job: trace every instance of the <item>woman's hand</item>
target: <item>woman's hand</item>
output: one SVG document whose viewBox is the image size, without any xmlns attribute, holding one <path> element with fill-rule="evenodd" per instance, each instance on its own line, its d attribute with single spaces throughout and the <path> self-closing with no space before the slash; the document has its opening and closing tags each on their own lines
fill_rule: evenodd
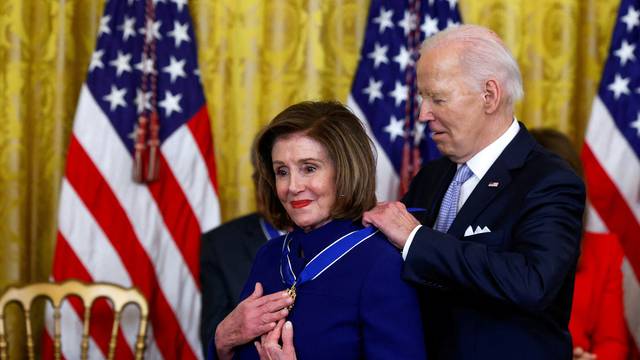
<svg viewBox="0 0 640 360">
<path fill-rule="evenodd" d="M 575 347 L 573 351 L 573 360 L 593 360 L 597 359 L 597 355 L 594 354 L 586 351 L 583 348 L 579 347 Z"/>
<path fill-rule="evenodd" d="M 263 335 L 260 342 L 256 341 L 253 343 L 255 345 L 261 360 L 297 360 L 293 343 L 293 331 L 292 322 L 283 320 L 279 321 L 276 327 L 267 334 Z M 282 346 L 279 345 L 280 339 L 282 340 Z"/>
<path fill-rule="evenodd" d="M 285 318 L 288 314 L 286 307 L 293 303 L 293 299 L 288 295 L 286 291 L 282 291 L 268 295 L 262 296 L 263 290 L 260 283 L 256 283 L 254 291 L 250 296 L 238 304 L 238 306 L 216 327 L 215 338 L 216 351 L 220 360 L 230 359 L 233 355 L 233 348 L 240 345 L 245 344 L 253 339 L 274 329 L 277 322 Z"/>
</svg>

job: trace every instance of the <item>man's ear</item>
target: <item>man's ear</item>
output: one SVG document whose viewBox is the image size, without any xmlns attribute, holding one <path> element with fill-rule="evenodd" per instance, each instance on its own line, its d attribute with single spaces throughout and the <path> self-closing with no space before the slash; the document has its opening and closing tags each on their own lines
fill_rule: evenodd
<svg viewBox="0 0 640 360">
<path fill-rule="evenodd" d="M 485 113 L 488 114 L 492 114 L 496 112 L 500 105 L 502 98 L 502 90 L 496 79 L 491 79 L 486 81 L 484 87 L 483 98 Z"/>
</svg>

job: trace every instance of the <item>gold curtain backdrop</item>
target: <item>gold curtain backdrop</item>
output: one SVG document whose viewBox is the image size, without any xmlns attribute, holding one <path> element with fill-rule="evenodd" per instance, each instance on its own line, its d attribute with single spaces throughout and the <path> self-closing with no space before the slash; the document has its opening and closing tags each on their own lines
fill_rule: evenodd
<svg viewBox="0 0 640 360">
<path fill-rule="evenodd" d="M 301 100 L 333 98 L 346 101 L 357 62 L 370 0 L 192 0 L 190 4 L 199 50 L 199 60 L 214 136 L 222 216 L 226 220 L 254 210 L 249 151 L 255 132 L 285 106 Z M 57 202 L 77 99 L 93 49 L 104 0 L 2 0 L 0 4 L 0 189 L 0 290 L 11 283 L 45 280 L 49 275 L 55 242 Z M 608 48 L 619 0 L 459 0 L 464 22 L 486 25 L 501 35 L 513 51 L 522 68 L 525 88 L 525 100 L 517 107 L 517 117 L 530 127 L 549 126 L 568 133 L 580 146 Z"/>
</svg>

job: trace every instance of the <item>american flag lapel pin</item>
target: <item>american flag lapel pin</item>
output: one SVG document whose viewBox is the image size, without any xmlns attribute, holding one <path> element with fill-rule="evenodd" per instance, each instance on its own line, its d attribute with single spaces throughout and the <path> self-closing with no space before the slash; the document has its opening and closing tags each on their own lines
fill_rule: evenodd
<svg viewBox="0 0 640 360">
<path fill-rule="evenodd" d="M 488 187 L 493 188 L 497 188 L 499 186 L 499 182 L 495 181 L 493 181 L 488 183 Z"/>
</svg>

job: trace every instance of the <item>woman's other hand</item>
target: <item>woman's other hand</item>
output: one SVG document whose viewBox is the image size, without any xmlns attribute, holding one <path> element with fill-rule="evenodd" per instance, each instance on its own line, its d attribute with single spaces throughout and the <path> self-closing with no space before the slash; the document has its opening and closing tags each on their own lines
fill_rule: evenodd
<svg viewBox="0 0 640 360">
<path fill-rule="evenodd" d="M 293 342 L 293 327 L 291 322 L 283 320 L 279 321 L 276 327 L 267 334 L 262 336 L 260 342 L 256 341 L 253 344 L 255 345 L 261 360 L 295 360 L 297 359 Z M 280 339 L 282 342 L 282 346 L 280 346 Z"/>
<path fill-rule="evenodd" d="M 233 348 L 240 345 L 245 344 L 253 339 L 274 329 L 278 321 L 283 320 L 288 314 L 287 307 L 293 303 L 293 299 L 284 291 L 277 292 L 269 295 L 263 296 L 263 289 L 261 283 L 256 283 L 253 293 L 239 304 L 216 328 L 215 337 L 216 352 L 221 360 L 230 359 L 233 355 Z"/>
</svg>

